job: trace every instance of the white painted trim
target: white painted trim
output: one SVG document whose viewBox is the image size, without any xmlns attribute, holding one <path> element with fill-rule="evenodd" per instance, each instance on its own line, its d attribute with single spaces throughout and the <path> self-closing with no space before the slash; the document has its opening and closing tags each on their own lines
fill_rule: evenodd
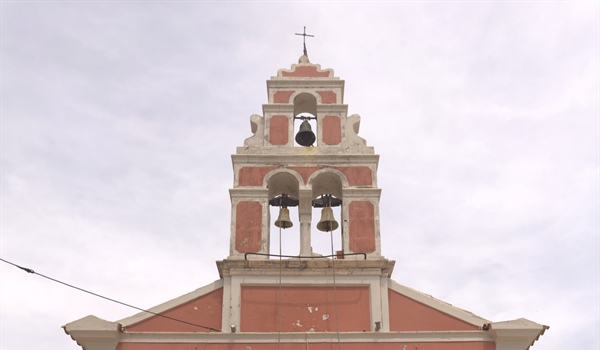
<svg viewBox="0 0 600 350">
<path fill-rule="evenodd" d="M 433 297 L 408 287 L 402 285 L 389 278 L 389 289 L 394 291 L 418 302 L 463 321 L 478 327 L 482 327 L 484 324 L 492 322 L 467 311 L 451 305 Z"/>
<path fill-rule="evenodd" d="M 305 147 L 282 147 L 277 151 L 282 153 L 274 154 L 235 154 L 231 156 L 234 165 L 239 167 L 248 166 L 281 166 L 283 163 L 286 166 L 318 166 L 322 165 L 335 166 L 355 166 L 362 165 L 366 166 L 377 165 L 379 160 L 379 155 L 375 154 L 341 154 L 337 152 L 334 154 L 318 154 L 320 147 L 314 147 L 315 154 L 311 156 L 311 162 L 307 164 Z"/>
<path fill-rule="evenodd" d="M 231 279 L 228 275 L 222 279 L 223 283 L 223 293 L 222 316 L 222 323 L 221 328 L 222 332 L 226 333 L 230 333 L 230 325 L 232 324 L 231 319 L 231 308 L 232 310 L 230 294 L 231 296 Z"/>
<path fill-rule="evenodd" d="M 329 80 L 330 81 L 318 80 L 289 80 L 289 78 L 284 78 L 287 80 L 267 80 L 267 88 L 282 90 L 294 89 L 301 87 L 315 89 L 327 89 L 344 88 L 344 81 L 336 77 L 334 78 L 320 78 Z"/>
<path fill-rule="evenodd" d="M 320 175 L 326 173 L 332 173 L 339 177 L 340 180 L 342 184 L 342 194 L 344 190 L 344 189 L 349 187 L 348 182 L 346 175 L 344 174 L 339 170 L 329 166 L 325 166 L 325 167 L 319 169 L 312 173 L 309 177 L 307 183 L 308 187 L 312 189 L 314 180 Z"/>
<path fill-rule="evenodd" d="M 174 308 L 202 296 L 219 289 L 223 287 L 223 280 L 221 279 L 210 284 L 171 300 L 153 307 L 148 310 L 156 314 L 159 314 Z M 157 315 L 145 312 L 141 312 L 137 314 L 117 321 L 115 321 L 125 327 L 135 324 Z"/>
<path fill-rule="evenodd" d="M 268 188 L 269 180 L 270 182 L 271 177 L 277 174 L 282 173 L 290 174 L 291 176 L 295 177 L 298 182 L 298 186 L 301 187 L 304 185 L 304 181 L 301 175 L 296 171 L 287 167 L 279 167 L 272 170 L 265 175 L 263 181 L 263 187 Z M 267 193 L 268 195 L 268 191 L 267 189 Z"/>
<path fill-rule="evenodd" d="M 281 276 L 281 283 L 278 276 L 252 276 L 236 275 L 232 273 L 231 276 L 231 304 L 233 304 L 230 323 L 238 325 L 239 332 L 244 332 L 239 325 L 241 309 L 241 289 L 245 286 L 277 286 L 280 284 L 285 287 L 310 286 L 320 286 L 329 287 L 333 286 L 333 280 L 331 275 L 321 276 Z M 380 309 L 381 305 L 380 292 L 380 274 L 371 276 L 341 275 L 336 275 L 336 286 L 346 287 L 350 286 L 363 287 L 368 287 L 369 291 L 370 313 L 370 318 L 371 330 L 374 330 L 374 320 L 380 320 Z"/>
<path fill-rule="evenodd" d="M 382 323 L 380 332 L 390 332 L 390 327 L 389 322 L 390 324 L 389 311 L 389 295 L 388 291 L 389 285 L 389 278 L 381 278 L 380 280 L 381 308 L 382 315 L 381 316 L 381 321 Z"/>
<path fill-rule="evenodd" d="M 254 200 L 262 198 L 266 198 L 268 195 L 268 189 L 263 187 L 251 187 L 243 186 L 245 187 L 240 187 L 229 189 L 230 197 L 230 201 L 238 200 L 238 202 L 241 200 L 246 200 L 250 199 Z"/>
<path fill-rule="evenodd" d="M 441 343 L 452 342 L 489 342 L 494 341 L 486 331 L 440 331 L 430 332 L 423 332 L 343 332 L 339 333 L 341 343 L 368 343 L 379 342 L 384 343 L 437 342 Z M 150 343 L 208 343 L 212 344 L 219 343 L 272 343 L 277 342 L 278 332 L 264 333 L 189 333 L 141 333 L 127 332 L 122 334 L 120 341 L 125 342 Z M 287 343 L 320 343 L 337 342 L 337 332 L 308 332 L 286 333 L 280 333 L 281 341 Z"/>
<path fill-rule="evenodd" d="M 343 199 L 365 200 L 380 199 L 382 190 L 379 188 L 352 188 L 348 187 L 343 189 Z"/>
</svg>

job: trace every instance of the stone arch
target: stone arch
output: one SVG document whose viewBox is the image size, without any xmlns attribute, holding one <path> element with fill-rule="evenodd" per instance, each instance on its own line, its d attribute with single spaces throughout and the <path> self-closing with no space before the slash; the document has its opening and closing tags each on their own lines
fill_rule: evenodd
<svg viewBox="0 0 600 350">
<path fill-rule="evenodd" d="M 339 170 L 332 168 L 323 168 L 313 173 L 308 180 L 308 184 L 312 189 L 312 197 L 313 199 L 322 194 L 331 194 L 340 199 L 342 199 L 343 188 L 348 188 L 348 181 L 345 175 Z"/>
<path fill-rule="evenodd" d="M 333 251 L 343 252 L 343 212 L 342 207 L 334 204 L 332 208 L 322 208 L 312 207 L 312 217 L 316 220 L 311 220 L 315 234 L 312 238 L 312 246 L 316 251 L 326 255 L 333 254 Z M 309 183 L 312 193 L 312 199 L 314 200 L 323 195 L 331 195 L 338 199 L 343 200 L 343 188 L 347 186 L 347 180 L 343 173 L 336 169 L 332 168 L 324 168 L 314 173 L 309 179 Z M 327 209 L 331 212 L 340 227 L 334 231 L 337 233 L 330 232 L 331 236 L 325 235 L 318 230 L 318 224 Z"/>
<path fill-rule="evenodd" d="M 278 168 L 267 173 L 264 179 L 264 186 L 268 188 L 268 198 L 269 200 L 280 194 L 285 193 L 294 198 L 299 199 L 299 190 L 300 186 L 303 182 L 301 175 L 296 171 L 286 168 Z"/>
<path fill-rule="evenodd" d="M 317 107 L 319 96 L 309 92 L 300 92 L 292 96 L 294 111 L 294 116 L 298 116 L 299 114 L 306 113 L 310 114 L 317 117 Z"/>
<path fill-rule="evenodd" d="M 269 252 L 277 255 L 280 250 L 283 255 L 295 255 L 299 248 L 298 230 L 299 224 L 299 218 L 298 207 L 296 204 L 287 208 L 293 228 L 287 228 L 285 234 L 281 234 L 283 229 L 275 227 L 275 222 L 279 215 L 283 209 L 273 205 L 269 205 L 268 231 L 269 243 Z M 268 173 L 265 177 L 265 185 L 268 190 L 268 197 L 269 201 L 274 198 L 283 194 L 298 200 L 300 196 L 300 185 L 304 183 L 301 176 L 297 171 L 286 168 L 277 168 Z M 272 232 L 280 232 L 272 236 Z"/>
</svg>

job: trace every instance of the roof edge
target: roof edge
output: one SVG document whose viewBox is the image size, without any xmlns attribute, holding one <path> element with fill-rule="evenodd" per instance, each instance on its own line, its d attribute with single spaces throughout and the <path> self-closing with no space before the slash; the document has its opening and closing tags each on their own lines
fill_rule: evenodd
<svg viewBox="0 0 600 350">
<path fill-rule="evenodd" d="M 421 292 L 398 283 L 390 278 L 389 289 L 390 289 L 416 301 L 455 318 L 480 328 L 485 324 L 491 323 L 492 322 L 463 309 L 454 306 L 441 300 L 435 298 L 430 295 Z"/>
<path fill-rule="evenodd" d="M 122 325 L 122 327 L 127 327 L 140 322 L 176 307 L 197 298 L 219 289 L 223 287 L 223 280 L 220 279 L 210 284 L 178 297 L 148 309 L 149 312 L 143 311 L 132 316 L 116 321 Z"/>
</svg>

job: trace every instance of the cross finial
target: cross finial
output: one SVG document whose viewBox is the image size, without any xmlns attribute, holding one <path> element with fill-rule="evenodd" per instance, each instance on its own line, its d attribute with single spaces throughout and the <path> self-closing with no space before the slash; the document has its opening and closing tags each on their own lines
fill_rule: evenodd
<svg viewBox="0 0 600 350">
<path fill-rule="evenodd" d="M 306 34 L 306 26 L 304 26 L 304 30 L 302 34 L 298 33 L 295 33 L 295 35 L 298 35 L 303 36 L 303 52 L 306 57 L 308 57 L 307 52 L 305 41 L 306 37 L 314 37 L 314 35 L 310 35 Z"/>
</svg>

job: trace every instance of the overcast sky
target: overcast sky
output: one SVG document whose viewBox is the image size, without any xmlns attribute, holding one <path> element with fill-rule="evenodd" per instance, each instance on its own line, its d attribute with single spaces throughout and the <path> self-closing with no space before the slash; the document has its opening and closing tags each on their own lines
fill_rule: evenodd
<svg viewBox="0 0 600 350">
<path fill-rule="evenodd" d="M 261 113 L 267 100 L 265 80 L 297 61 L 302 52 L 302 39 L 294 35 L 307 26 L 309 58 L 345 81 L 345 104 L 362 118 L 360 134 L 380 157 L 378 179 L 382 194 L 380 206 L 383 255 L 397 262 L 392 279 L 495 322 L 523 317 L 551 327 L 533 348 L 537 350 L 592 349 L 599 348 L 599 217 L 598 213 L 599 77 L 599 2 L 427 2 L 344 3 L 87 1 L 1 1 L 1 210 L 1 257 L 54 278 L 146 309 L 218 280 L 215 262 L 228 256 L 230 209 L 228 189 L 234 185 L 230 155 L 251 135 L 249 116 Z M 0 263 L 1 350 L 40 349 L 80 349 L 59 326 L 91 314 L 113 322 L 137 312 Z M 297 248 L 298 233 L 292 229 L 287 240 Z"/>
</svg>

